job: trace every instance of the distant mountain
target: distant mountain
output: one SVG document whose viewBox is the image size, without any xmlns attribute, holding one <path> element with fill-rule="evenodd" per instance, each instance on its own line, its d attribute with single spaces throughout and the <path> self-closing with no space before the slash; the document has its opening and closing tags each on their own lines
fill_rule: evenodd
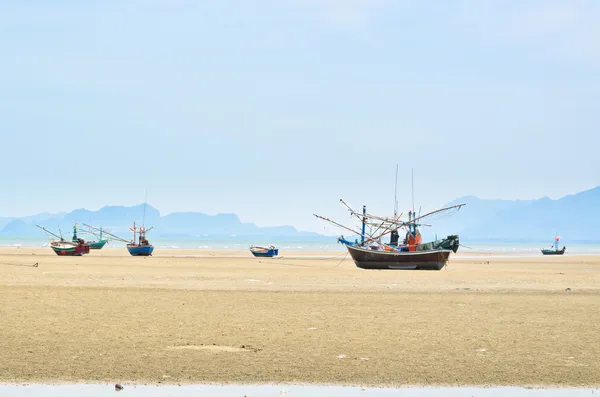
<svg viewBox="0 0 600 397">
<path fill-rule="evenodd" d="M 0 231 L 9 223 L 14 220 L 15 220 L 15 218 L 9 217 L 0 217 Z"/>
<path fill-rule="evenodd" d="M 112 233 L 128 238 L 130 233 L 129 228 L 135 220 L 138 225 L 145 221 L 146 225 L 156 227 L 152 234 L 159 237 L 180 237 L 205 236 L 209 237 L 250 236 L 279 237 L 311 237 L 320 236 L 316 233 L 298 231 L 293 226 L 259 227 L 252 223 L 242 223 L 236 214 L 224 214 L 210 215 L 193 212 L 182 212 L 161 216 L 159 211 L 150 205 L 141 205 L 128 207 L 122 206 L 106 206 L 96 211 L 92 211 L 85 209 L 78 209 L 68 213 L 42 214 L 20 218 L 0 218 L 0 235 L 18 236 L 23 237 L 40 235 L 44 233 L 35 225 L 43 226 L 56 233 L 61 230 L 64 236 L 70 235 L 74 223 L 85 223 L 104 228 Z"/>
<path fill-rule="evenodd" d="M 440 236 L 450 233 L 459 233 L 463 240 L 480 241 L 490 240 L 509 241 L 552 241 L 555 234 L 559 234 L 564 240 L 573 241 L 600 241 L 600 186 L 596 188 L 554 200 L 547 197 L 535 200 L 520 201 L 500 200 L 486 200 L 471 196 L 463 197 L 453 201 L 449 205 L 464 203 L 468 204 L 453 216 L 434 222 L 435 230 Z"/>
</svg>

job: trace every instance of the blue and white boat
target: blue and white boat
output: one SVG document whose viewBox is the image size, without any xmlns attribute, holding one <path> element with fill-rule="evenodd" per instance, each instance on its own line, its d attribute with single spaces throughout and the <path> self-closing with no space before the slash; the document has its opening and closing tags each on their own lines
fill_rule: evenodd
<svg viewBox="0 0 600 397">
<path fill-rule="evenodd" d="M 154 248 L 149 242 L 146 238 L 146 233 L 152 229 L 152 228 L 147 229 L 143 226 L 137 228 L 134 221 L 133 226 L 129 229 L 134 232 L 134 238 L 132 242 L 127 245 L 127 249 L 131 256 L 151 256 Z M 138 240 L 136 242 L 136 235 L 138 236 Z"/>
<path fill-rule="evenodd" d="M 279 252 L 278 248 L 272 245 L 271 246 L 267 248 L 268 247 L 251 246 L 250 249 L 251 253 L 256 257 L 272 257 L 277 256 Z"/>
<path fill-rule="evenodd" d="M 151 256 L 154 249 L 155 248 L 151 245 L 139 246 L 141 245 L 127 245 L 127 249 L 131 256 Z"/>
</svg>

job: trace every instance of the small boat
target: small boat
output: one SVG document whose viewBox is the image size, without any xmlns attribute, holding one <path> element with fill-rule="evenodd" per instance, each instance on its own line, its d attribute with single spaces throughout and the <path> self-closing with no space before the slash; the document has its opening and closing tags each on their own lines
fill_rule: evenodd
<svg viewBox="0 0 600 397">
<path fill-rule="evenodd" d="M 47 233 L 58 239 L 58 240 L 50 240 L 50 246 L 55 253 L 60 256 L 81 256 L 90 253 L 90 245 L 86 243 L 82 238 L 77 238 L 72 241 L 67 241 L 63 239 L 62 235 L 57 235 L 49 231 L 42 226 L 36 225 Z"/>
<path fill-rule="evenodd" d="M 153 228 L 146 229 L 143 225 L 136 229 L 135 221 L 130 229 L 134 235 L 133 242 L 127 244 L 127 249 L 131 256 L 151 256 L 153 252 L 154 248 L 149 242 L 146 238 L 146 233 Z M 136 233 L 138 236 L 138 240 L 136 243 Z"/>
<path fill-rule="evenodd" d="M 271 246 L 267 248 L 268 247 L 251 246 L 250 249 L 251 253 L 256 257 L 273 257 L 278 255 L 279 251 L 279 249 L 272 245 Z"/>
<path fill-rule="evenodd" d="M 81 256 L 90 253 L 90 245 L 82 241 L 77 243 L 63 240 L 61 241 L 54 241 L 50 243 L 51 248 L 57 255 L 62 256 Z"/>
<path fill-rule="evenodd" d="M 133 240 L 127 240 L 113 234 L 109 233 L 105 231 L 104 233 L 112 238 L 112 239 L 126 243 L 127 249 L 130 255 L 135 256 L 151 256 L 154 250 L 154 246 L 150 244 L 146 237 L 146 233 L 153 229 L 153 227 L 149 228 L 145 228 L 145 226 L 137 227 L 135 221 L 130 229 L 133 233 Z M 85 224 L 84 225 L 93 230 L 100 231 L 101 229 Z"/>
<path fill-rule="evenodd" d="M 565 253 L 566 249 L 566 247 L 563 247 L 563 248 L 559 250 L 553 249 L 542 249 L 541 251 L 543 255 L 562 255 Z"/>
<path fill-rule="evenodd" d="M 107 244 L 108 240 L 98 240 L 100 241 L 95 241 L 89 242 L 91 250 L 92 249 L 101 249 Z"/>
<path fill-rule="evenodd" d="M 98 241 L 90 241 L 86 242 L 90 245 L 90 249 L 101 249 L 107 244 L 108 240 L 102 238 L 102 234 L 103 232 L 102 228 L 99 229 L 99 233 L 100 232 Z M 78 240 L 77 232 L 78 226 L 74 224 L 72 241 L 75 242 Z M 86 232 L 90 233 L 95 234 L 93 233 L 88 231 Z"/>
<path fill-rule="evenodd" d="M 554 241 L 553 248 L 547 249 L 541 249 L 542 254 L 545 255 L 562 255 L 566 252 L 566 247 L 563 246 L 563 248 L 559 250 L 558 245 L 559 247 L 560 236 L 556 236 Z"/>
</svg>

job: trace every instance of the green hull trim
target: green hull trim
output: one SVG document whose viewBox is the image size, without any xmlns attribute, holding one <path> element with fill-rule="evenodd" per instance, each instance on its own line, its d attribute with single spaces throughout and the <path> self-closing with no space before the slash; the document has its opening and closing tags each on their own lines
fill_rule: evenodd
<svg viewBox="0 0 600 397">
<path fill-rule="evenodd" d="M 97 242 L 89 242 L 90 246 L 90 249 L 102 249 L 106 244 L 108 240 L 101 240 Z"/>
</svg>

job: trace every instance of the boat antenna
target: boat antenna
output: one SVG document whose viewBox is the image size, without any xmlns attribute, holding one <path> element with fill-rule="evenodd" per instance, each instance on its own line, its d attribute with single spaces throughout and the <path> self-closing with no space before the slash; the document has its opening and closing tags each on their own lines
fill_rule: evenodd
<svg viewBox="0 0 600 397">
<path fill-rule="evenodd" d="M 411 168 L 411 175 L 412 193 L 412 209 L 413 213 L 415 211 L 414 196 L 414 168 Z"/>
<path fill-rule="evenodd" d="M 398 209 L 397 192 L 398 173 L 398 164 L 396 164 L 396 170 L 395 185 L 394 204 L 394 218 L 398 217 L 397 216 Z"/>
<path fill-rule="evenodd" d="M 146 187 L 145 194 L 145 198 L 143 214 L 143 222 L 142 227 L 145 227 L 145 222 L 147 199 L 147 189 Z"/>
</svg>

